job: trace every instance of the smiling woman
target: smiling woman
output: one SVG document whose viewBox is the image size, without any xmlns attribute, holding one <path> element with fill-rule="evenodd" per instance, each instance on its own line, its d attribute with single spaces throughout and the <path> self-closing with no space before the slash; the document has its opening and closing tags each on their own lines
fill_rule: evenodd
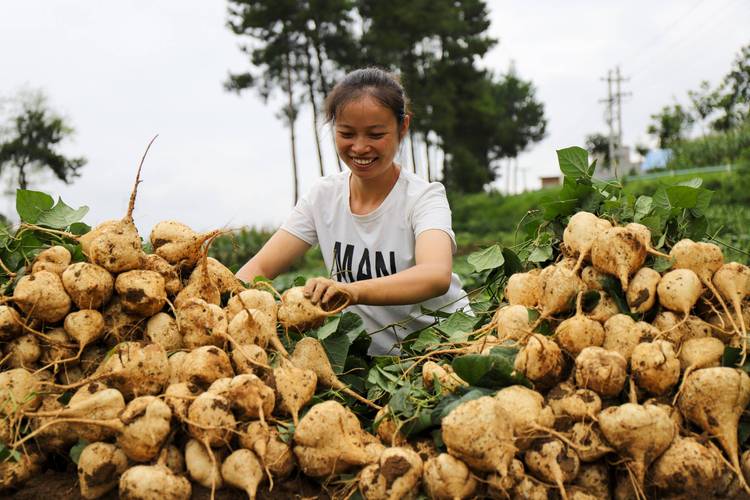
<svg viewBox="0 0 750 500">
<path fill-rule="evenodd" d="M 365 68 L 350 73 L 330 93 L 326 102 L 326 118 L 333 124 L 338 155 L 348 167 L 347 171 L 322 178 L 298 204 L 282 226 L 267 243 L 236 275 L 247 282 L 258 276 L 273 278 L 288 268 L 292 262 L 315 244 L 319 244 L 326 264 L 331 271 L 330 278 L 312 278 L 306 283 L 305 294 L 315 303 L 327 304 L 342 293 L 350 298 L 349 310 L 360 315 L 368 332 L 373 333 L 370 354 L 398 354 L 398 341 L 410 332 L 426 326 L 432 318 L 422 316 L 422 307 L 449 312 L 469 307 L 458 277 L 452 271 L 452 255 L 456 249 L 450 210 L 443 186 L 437 182 L 429 183 L 402 168 L 394 160 L 409 127 L 408 99 L 397 78 L 378 68 Z"/>
</svg>

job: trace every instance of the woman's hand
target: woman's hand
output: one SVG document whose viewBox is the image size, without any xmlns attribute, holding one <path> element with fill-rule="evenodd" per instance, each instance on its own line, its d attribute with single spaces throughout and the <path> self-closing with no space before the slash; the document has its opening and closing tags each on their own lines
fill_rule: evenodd
<svg viewBox="0 0 750 500">
<path fill-rule="evenodd" d="M 315 304 L 339 306 L 335 302 L 328 304 L 338 297 L 340 299 L 342 295 L 349 299 L 349 305 L 353 305 L 358 303 L 355 288 L 346 283 L 342 283 L 323 277 L 315 277 L 307 280 L 304 289 L 304 295 L 308 298 Z"/>
</svg>

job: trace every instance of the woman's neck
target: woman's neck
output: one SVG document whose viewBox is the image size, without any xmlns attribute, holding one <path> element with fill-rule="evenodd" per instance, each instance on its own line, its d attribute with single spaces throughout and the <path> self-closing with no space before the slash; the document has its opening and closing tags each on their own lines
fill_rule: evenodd
<svg viewBox="0 0 750 500">
<path fill-rule="evenodd" d="M 380 176 L 371 179 L 363 180 L 353 175 L 350 175 L 350 194 L 349 198 L 350 208 L 353 213 L 357 215 L 365 215 L 378 208 L 388 195 L 398 180 L 400 173 L 400 167 L 394 162 L 390 168 Z"/>
</svg>

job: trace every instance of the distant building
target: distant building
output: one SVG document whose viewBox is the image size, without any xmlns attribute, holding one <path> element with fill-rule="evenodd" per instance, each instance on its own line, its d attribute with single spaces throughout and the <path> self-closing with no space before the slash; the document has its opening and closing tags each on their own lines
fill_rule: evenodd
<svg viewBox="0 0 750 500">
<path fill-rule="evenodd" d="M 617 166 L 617 176 L 622 177 L 633 175 L 637 175 L 641 173 L 641 165 L 631 161 L 630 157 L 631 153 L 629 146 L 621 146 L 616 152 L 618 161 Z M 615 172 L 611 165 L 607 165 L 604 155 L 598 154 L 593 154 L 592 157 L 597 160 L 597 167 L 595 173 L 595 177 L 601 179 L 611 179 L 615 177 Z"/>
<path fill-rule="evenodd" d="M 561 184 L 561 177 L 559 176 L 549 176 L 547 177 L 540 177 L 541 187 L 544 188 L 550 187 L 557 186 Z"/>
<path fill-rule="evenodd" d="M 645 172 L 657 168 L 665 168 L 667 165 L 672 155 L 672 151 L 669 149 L 651 149 L 646 155 L 641 165 L 641 170 Z"/>
</svg>

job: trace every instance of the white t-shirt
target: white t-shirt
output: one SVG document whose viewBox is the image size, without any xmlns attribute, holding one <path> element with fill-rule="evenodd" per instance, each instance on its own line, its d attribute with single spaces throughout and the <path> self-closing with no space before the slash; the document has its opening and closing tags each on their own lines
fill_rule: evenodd
<svg viewBox="0 0 750 500">
<path fill-rule="evenodd" d="M 351 212 L 349 201 L 349 186 L 350 172 L 346 171 L 321 178 L 305 197 L 301 198 L 281 228 L 311 245 L 319 244 L 326 266 L 337 281 L 350 282 L 390 275 L 415 266 L 415 238 L 425 230 L 438 229 L 448 234 L 452 242 L 452 251 L 456 250 L 455 236 L 451 227 L 451 214 L 444 187 L 438 182 L 429 183 L 410 172 L 402 168 L 397 182 L 378 208 L 366 215 L 356 215 Z M 373 333 L 370 355 L 399 354 L 397 342 L 411 332 L 432 324 L 433 316 L 422 314 L 421 307 L 449 312 L 468 308 L 468 300 L 457 275 L 453 273 L 449 290 L 445 294 L 419 304 L 386 306 L 355 305 L 346 309 L 361 316 L 367 331 Z M 402 321 L 401 326 L 383 328 Z"/>
</svg>

